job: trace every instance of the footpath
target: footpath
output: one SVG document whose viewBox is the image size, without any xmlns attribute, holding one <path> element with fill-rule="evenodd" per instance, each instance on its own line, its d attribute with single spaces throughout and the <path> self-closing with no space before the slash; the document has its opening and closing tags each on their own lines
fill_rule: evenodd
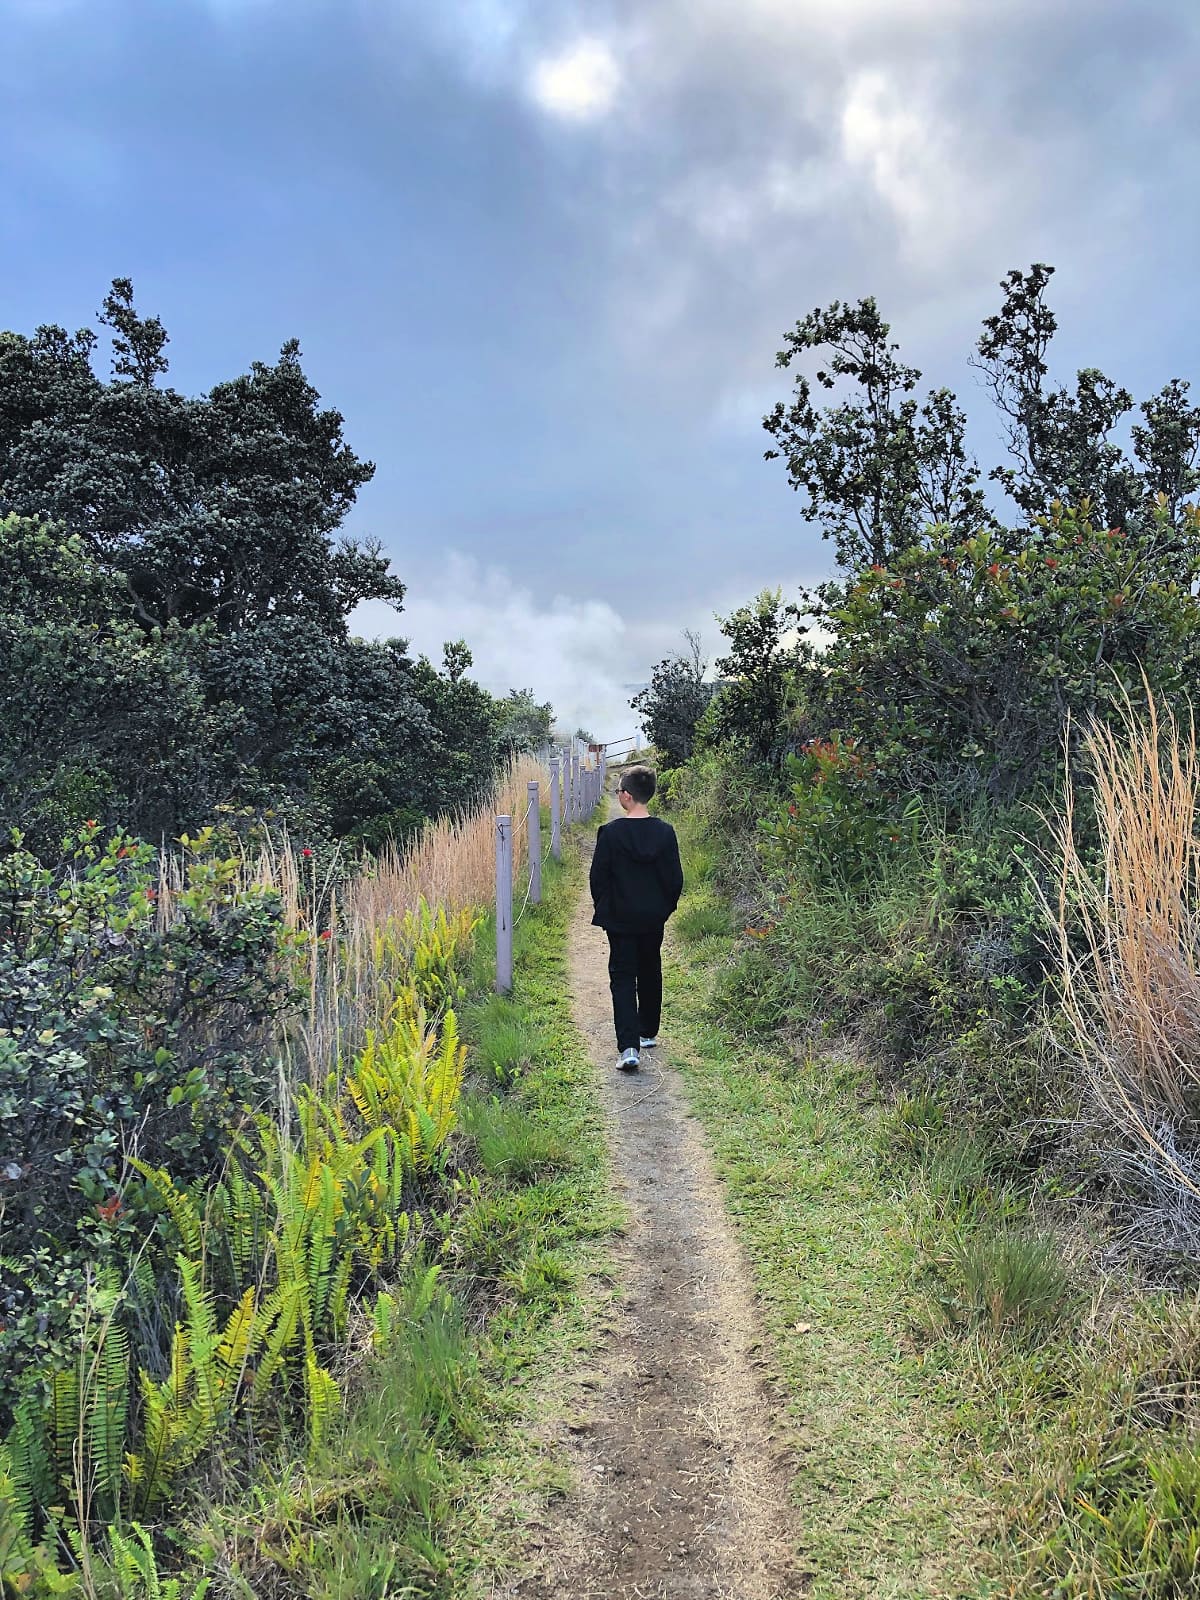
<svg viewBox="0 0 1200 1600">
<path fill-rule="evenodd" d="M 520 1570 L 500 1592 L 509 1600 L 681 1600 L 777 1600 L 803 1591 L 791 1566 L 795 1540 L 787 1450 L 772 1427 L 787 1405 L 773 1391 L 763 1354 L 751 1279 L 726 1214 L 722 1188 L 670 1061 L 670 1043 L 644 1055 L 640 1074 L 615 1072 L 605 936 L 592 926 L 586 893 L 577 908 L 570 933 L 570 969 L 576 1024 L 587 1043 L 608 1122 L 616 1188 L 629 1220 L 616 1252 L 622 1293 L 555 1443 L 570 1468 L 572 1488 L 543 1514 Z"/>
</svg>

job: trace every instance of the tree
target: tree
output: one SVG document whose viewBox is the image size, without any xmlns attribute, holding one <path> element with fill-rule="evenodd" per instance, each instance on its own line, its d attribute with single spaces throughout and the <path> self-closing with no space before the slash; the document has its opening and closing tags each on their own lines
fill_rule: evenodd
<svg viewBox="0 0 1200 1600">
<path fill-rule="evenodd" d="M 499 703 L 500 716 L 499 737 L 502 745 L 509 751 L 534 753 L 544 750 L 552 741 L 553 707 L 549 702 L 540 703 L 535 700 L 532 688 L 519 690 L 513 689 Z"/>
<path fill-rule="evenodd" d="M 916 400 L 921 371 L 902 362 L 873 297 L 851 306 L 837 301 L 804 317 L 786 337 L 776 365 L 785 368 L 815 352 L 826 357 L 814 374 L 818 387 L 843 392 L 838 403 L 819 409 L 813 402 L 809 377 L 799 373 L 790 405 L 779 401 L 763 422 L 775 441 L 765 458 L 785 460 L 790 486 L 807 494 L 807 512 L 835 544 L 838 565 L 847 572 L 888 563 L 920 541 L 928 525 L 947 525 L 963 537 L 1001 525 L 985 503 L 978 466 L 965 447 L 965 415 L 952 391 L 942 388 Z M 1170 527 L 1179 531 L 1184 506 L 1200 487 L 1200 407 L 1190 404 L 1188 384 L 1176 378 L 1139 407 L 1142 420 L 1128 429 L 1132 452 L 1121 441 L 1118 430 L 1135 405 L 1130 392 L 1093 367 L 1078 371 L 1073 390 L 1050 381 L 1048 356 L 1058 321 L 1044 299 L 1054 268 L 1038 263 L 1005 276 L 1001 311 L 985 320 L 974 360 L 1004 421 L 1012 464 L 995 466 L 987 476 L 1011 497 L 1026 525 L 1058 502 L 1077 505 L 1086 498 L 1097 521 L 1124 528 L 1135 516 L 1153 522 L 1159 495 L 1166 495 Z"/>
<path fill-rule="evenodd" d="M 223 795 L 223 777 L 210 762 L 215 727 L 197 667 L 202 641 L 173 628 L 148 635 L 131 620 L 123 582 L 97 565 L 80 541 L 30 519 L 0 517 L 0 828 L 22 827 L 36 844 L 52 847 L 85 817 L 129 816 L 152 839 L 176 826 L 181 800 L 204 813 Z"/>
<path fill-rule="evenodd" d="M 278 359 L 192 399 L 159 384 L 167 369 L 164 325 L 137 313 L 129 280 L 115 280 L 99 320 L 112 333 L 112 374 L 103 382 L 93 369 L 97 334 L 42 327 L 33 337 L 0 333 L 0 509 L 0 621 L 0 824 L 21 825 L 44 851 L 89 817 L 156 839 L 198 829 L 216 810 L 271 811 L 295 830 L 376 844 L 413 830 L 424 818 L 474 801 L 506 750 L 499 704 L 467 675 L 471 653 L 462 640 L 446 645 L 443 671 L 409 657 L 405 642 L 371 643 L 349 637 L 348 616 L 361 599 L 384 598 L 398 605 L 405 589 L 376 547 L 334 538 L 360 487 L 373 473 L 344 443 L 339 413 L 321 409 L 291 342 Z"/>
<path fill-rule="evenodd" d="M 914 396 L 922 373 L 901 362 L 873 297 L 852 306 L 836 301 L 798 321 L 775 360 L 784 370 L 810 353 L 820 352 L 827 364 L 816 368 L 816 384 L 829 392 L 841 387 L 846 398 L 820 409 L 814 404 L 808 376 L 797 374 L 791 404 L 777 403 L 762 424 L 777 442 L 764 456 L 785 461 L 791 487 L 807 495 L 806 514 L 818 522 L 824 537 L 833 539 L 838 563 L 847 569 L 888 560 L 917 541 L 926 524 L 944 522 L 967 532 L 988 521 L 977 465 L 965 446 L 965 416 L 949 389 L 936 389 L 921 403 Z"/>
<path fill-rule="evenodd" d="M 631 699 L 630 706 L 639 716 L 650 742 L 660 754 L 663 764 L 669 768 L 680 766 L 690 758 L 694 746 L 697 726 L 706 711 L 716 686 L 704 681 L 707 664 L 702 657 L 701 641 L 696 633 L 685 629 L 686 652 L 673 653 L 654 665 L 648 686 Z"/>
<path fill-rule="evenodd" d="M 962 541 L 947 527 L 930 529 L 926 542 L 905 552 L 889 567 L 872 567 L 825 591 L 816 611 L 835 641 L 804 676 L 808 705 L 824 727 L 857 736 L 899 789 L 937 788 L 950 800 L 966 800 L 979 791 L 1007 800 L 1054 776 L 1068 728 L 1142 690 L 1143 676 L 1168 699 L 1187 693 L 1200 660 L 1200 512 L 1188 511 L 1179 538 L 1170 527 L 1170 510 L 1164 496 L 1154 518 L 1126 532 L 1095 525 L 1086 505 L 1076 510 L 1057 504 L 1050 515 L 1017 534 L 983 532 Z"/>
<path fill-rule="evenodd" d="M 113 377 L 101 382 L 91 366 L 97 337 L 87 329 L 71 336 L 59 327 L 41 327 L 31 339 L 15 333 L 0 335 L 0 509 L 46 519 L 79 536 L 96 560 L 124 577 L 142 627 L 210 622 L 224 634 L 283 615 L 305 617 L 326 632 L 345 635 L 348 614 L 364 598 L 400 601 L 404 591 L 375 544 L 333 539 L 361 487 L 374 473 L 344 442 L 340 414 L 319 408 L 319 397 L 302 373 L 298 343 L 287 342 L 274 366 L 255 361 L 249 372 L 192 399 L 156 382 L 166 371 L 166 331 L 158 320 L 137 315 L 130 281 L 117 279 L 99 318 L 113 333 Z"/>
<path fill-rule="evenodd" d="M 792 695 L 798 669 L 812 656 L 801 636 L 800 609 L 796 604 L 783 601 L 780 590 L 763 590 L 752 603 L 719 620 L 721 631 L 729 644 L 729 652 L 715 663 L 722 682 L 702 723 L 708 739 L 731 746 L 753 762 L 778 768 L 789 746 L 784 714 Z"/>
</svg>

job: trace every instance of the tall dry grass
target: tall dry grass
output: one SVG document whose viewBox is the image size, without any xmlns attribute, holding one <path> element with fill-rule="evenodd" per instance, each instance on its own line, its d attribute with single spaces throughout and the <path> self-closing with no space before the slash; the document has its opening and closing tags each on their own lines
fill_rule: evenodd
<svg viewBox="0 0 1200 1600">
<path fill-rule="evenodd" d="M 538 780 L 543 801 L 549 796 L 548 773 L 536 759 L 521 755 L 502 772 L 482 800 L 462 813 L 428 822 L 415 839 L 349 871 L 337 858 L 320 865 L 284 835 L 268 837 L 257 851 L 242 855 L 238 886 L 271 890 L 279 895 L 285 924 L 304 963 L 305 1010 L 282 1043 L 291 1074 L 320 1080 L 359 1045 L 390 996 L 398 960 L 403 961 L 403 922 L 422 905 L 452 913 L 476 909 L 482 915 L 495 899 L 495 816 L 506 813 L 513 818 L 514 894 L 524 895 L 528 872 L 527 846 L 528 782 Z M 177 920 L 188 875 L 188 854 L 164 852 L 160 860 L 157 911 L 160 928 Z"/>
<path fill-rule="evenodd" d="M 1082 738 L 1090 772 L 1099 842 L 1099 862 L 1088 861 L 1081 847 L 1074 790 L 1069 784 L 1064 809 L 1054 828 L 1058 862 L 1058 899 L 1051 916 L 1056 927 L 1062 1004 L 1087 1067 L 1092 1104 L 1120 1138 L 1124 1156 L 1188 1236 L 1200 1225 L 1200 988 L 1200 838 L 1196 835 L 1200 769 L 1194 720 L 1182 725 L 1170 711 L 1159 707 L 1147 685 L 1147 709 L 1137 711 L 1129 701 L 1111 724 L 1092 722 Z"/>
</svg>

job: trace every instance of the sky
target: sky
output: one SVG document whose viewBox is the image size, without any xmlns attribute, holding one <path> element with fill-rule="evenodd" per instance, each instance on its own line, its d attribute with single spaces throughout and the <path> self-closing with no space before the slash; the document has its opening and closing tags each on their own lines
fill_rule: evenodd
<svg viewBox="0 0 1200 1600">
<path fill-rule="evenodd" d="M 399 635 L 438 658 L 443 640 L 465 636 L 488 688 L 528 687 L 604 739 L 633 731 L 627 691 L 693 627 L 716 654 L 715 619 L 769 585 L 791 593 L 830 571 L 830 553 L 766 449 L 761 416 L 791 385 L 774 363 L 784 330 L 817 305 L 875 294 L 909 362 L 960 392 L 986 465 L 1002 450 L 968 357 L 1009 268 L 1054 264 L 1055 375 L 1097 365 L 1144 398 L 1168 379 L 1200 373 L 1200 329 L 1193 301 L 1198 247 L 1200 7 L 1188 0 L 332 0 L 0 0 L 1 327 L 90 324 L 113 276 L 132 277 L 139 307 L 167 324 L 174 385 L 198 393 L 299 337 L 307 373 L 377 472 L 348 521 L 348 532 L 379 537 L 409 589 L 403 612 L 367 605 L 354 620 L 364 634 Z"/>
</svg>

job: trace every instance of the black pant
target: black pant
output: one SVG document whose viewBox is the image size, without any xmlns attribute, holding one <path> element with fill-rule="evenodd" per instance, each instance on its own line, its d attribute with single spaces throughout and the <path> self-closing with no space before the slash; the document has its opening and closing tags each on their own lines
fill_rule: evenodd
<svg viewBox="0 0 1200 1600">
<path fill-rule="evenodd" d="M 661 924 L 643 931 L 627 933 L 607 930 L 610 947 L 609 970 L 618 1051 L 639 1047 L 640 1037 L 655 1037 L 660 1027 L 662 999 L 661 948 L 665 929 Z"/>
</svg>

